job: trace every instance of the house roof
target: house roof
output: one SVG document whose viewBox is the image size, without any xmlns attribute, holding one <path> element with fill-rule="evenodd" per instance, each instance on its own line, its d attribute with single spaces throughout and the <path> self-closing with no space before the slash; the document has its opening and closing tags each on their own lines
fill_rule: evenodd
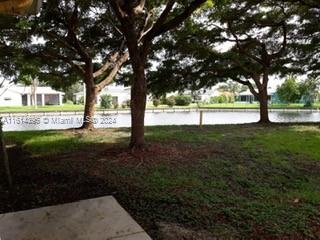
<svg viewBox="0 0 320 240">
<path fill-rule="evenodd" d="M 249 91 L 251 90 L 246 90 L 246 91 L 239 93 L 238 96 L 243 96 L 254 95 Z M 276 90 L 269 88 L 268 90 L 268 94 L 271 95 L 275 93 L 276 91 Z"/>
<path fill-rule="evenodd" d="M 104 88 L 100 94 L 113 94 L 130 93 L 131 87 L 126 87 L 122 85 L 117 85 L 113 84 Z M 84 95 L 83 91 L 73 94 L 78 97 Z"/>
<path fill-rule="evenodd" d="M 9 87 L 7 91 L 8 91 L 21 94 L 22 95 L 27 94 L 31 94 L 31 87 L 29 86 L 13 86 Z M 64 94 L 63 92 L 54 90 L 50 87 L 37 87 L 36 92 L 38 94 Z"/>
</svg>

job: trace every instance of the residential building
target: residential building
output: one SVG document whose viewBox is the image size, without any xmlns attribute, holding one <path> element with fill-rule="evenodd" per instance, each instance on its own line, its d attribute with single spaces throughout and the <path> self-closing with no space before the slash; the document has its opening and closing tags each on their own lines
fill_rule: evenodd
<svg viewBox="0 0 320 240">
<path fill-rule="evenodd" d="M 237 97 L 236 98 L 236 102 L 241 103 L 254 103 L 258 102 L 258 99 L 249 91 L 251 90 L 249 90 L 239 93 Z M 277 97 L 276 90 L 270 88 L 268 91 L 268 99 L 269 103 L 275 103 L 279 102 L 278 95 Z"/>
<path fill-rule="evenodd" d="M 0 90 L 0 106 L 34 106 L 33 100 L 34 98 L 33 92 L 31 86 L 15 85 L 4 85 Z M 54 105 L 62 105 L 63 101 L 64 93 L 53 89 L 50 87 L 43 87 L 37 86 L 35 92 L 37 106 Z"/>
<path fill-rule="evenodd" d="M 131 96 L 131 89 L 130 87 L 126 87 L 122 85 L 117 85 L 114 83 L 110 85 L 109 85 L 102 90 L 98 95 L 96 100 L 96 104 L 100 105 L 101 100 L 101 96 L 107 94 L 112 96 L 113 100 L 113 105 L 120 105 L 126 101 L 130 100 Z M 76 102 L 78 102 L 82 99 L 80 98 L 84 98 L 84 91 L 82 91 L 77 93 L 76 93 L 74 97 Z"/>
</svg>

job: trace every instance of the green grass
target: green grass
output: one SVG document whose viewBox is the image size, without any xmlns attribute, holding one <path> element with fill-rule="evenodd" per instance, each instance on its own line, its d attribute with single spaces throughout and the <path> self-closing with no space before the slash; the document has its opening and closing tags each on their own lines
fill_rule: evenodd
<svg viewBox="0 0 320 240">
<path fill-rule="evenodd" d="M 247 103 L 223 103 L 221 104 L 217 103 L 215 104 L 209 104 L 201 105 L 201 107 L 208 108 L 259 108 L 259 104 L 257 103 L 251 103 L 253 104 Z M 269 107 L 273 109 L 279 109 L 283 108 L 288 109 L 300 109 L 304 108 L 304 104 L 270 104 Z M 318 108 L 320 107 L 320 103 L 315 103 L 313 106 L 313 108 Z"/>
<path fill-rule="evenodd" d="M 254 139 L 247 140 L 244 144 L 244 146 L 257 151 L 262 151 L 268 157 L 272 156 L 272 159 L 283 159 L 284 155 L 301 155 L 302 158 L 307 157 L 311 159 L 316 161 L 320 161 L 320 151 L 315 150 L 320 147 L 320 126 L 293 126 L 286 129 L 282 129 L 279 133 L 279 128 L 271 129 L 266 133 L 258 133 Z"/>
<path fill-rule="evenodd" d="M 259 105 L 256 103 L 251 103 L 253 104 L 247 103 L 219 103 L 215 103 L 213 104 L 209 104 L 201 105 L 201 107 L 208 108 L 259 108 Z"/>
<path fill-rule="evenodd" d="M 320 239 L 313 229 L 320 224 L 320 130 L 317 124 L 299 125 L 268 125 L 248 124 L 250 125 L 204 126 L 201 130 L 198 126 L 146 127 L 146 140 L 156 147 L 147 151 L 144 159 L 126 158 L 126 154 L 118 154 L 107 149 L 121 147 L 128 143 L 129 129 L 107 129 L 84 133 L 56 131 L 38 132 L 6 133 L 7 141 L 20 143 L 29 151 L 38 156 L 71 152 L 81 152 L 89 158 L 83 162 L 72 158 L 54 162 L 37 159 L 37 165 L 48 174 L 67 176 L 69 169 L 74 167 L 77 176 L 83 175 L 85 179 L 91 179 L 94 175 L 103 180 L 108 188 L 114 189 L 117 199 L 157 240 L 157 233 L 153 225 L 159 222 L 177 223 L 187 228 L 203 229 L 222 239 L 298 239 Z M 104 149 L 102 155 L 89 157 L 90 153 Z M 87 197 L 97 196 L 96 191 Z"/>
<path fill-rule="evenodd" d="M 31 106 L 11 107 L 0 107 L 0 113 L 4 113 L 27 112 L 44 112 L 67 111 L 83 111 L 85 106 L 81 105 L 65 104 L 61 106 L 39 106 L 35 108 Z M 251 104 L 245 103 L 224 103 L 222 104 L 207 104 L 199 106 L 202 108 L 259 108 L 259 105 L 256 103 Z M 269 106 L 272 108 L 277 108 L 275 109 L 282 108 L 299 108 L 297 109 L 304 108 L 302 104 L 274 104 Z M 161 109 L 170 108 L 166 105 L 159 105 L 158 107 L 154 107 L 152 103 L 147 103 L 147 109 Z M 188 106 L 174 106 L 173 109 L 188 108 L 198 108 L 198 104 L 191 104 Z M 320 103 L 316 103 L 312 108 L 320 108 Z M 102 110 L 98 105 L 96 110 Z"/>
<path fill-rule="evenodd" d="M 33 154 L 34 156 L 39 155 L 50 155 L 57 154 L 63 152 L 70 151 L 74 151 L 80 148 L 86 146 L 84 145 L 91 142 L 86 139 L 84 140 L 80 138 L 71 137 L 66 134 L 62 134 L 58 132 L 52 131 L 48 131 L 44 134 L 45 133 L 38 131 L 40 132 L 22 132 L 18 135 L 10 132 L 6 134 L 7 141 L 20 144 L 29 152 Z"/>
<path fill-rule="evenodd" d="M 32 112 L 43 111 L 47 112 L 54 111 L 81 111 L 85 108 L 84 107 L 83 105 L 75 105 L 69 104 L 65 104 L 61 106 L 39 106 L 36 108 L 35 108 L 32 106 L 11 107 L 0 107 L 0 113 L 7 112 Z"/>
<path fill-rule="evenodd" d="M 103 135 L 103 131 L 96 134 L 92 134 L 84 132 L 78 132 L 70 130 L 71 131 L 29 131 L 16 133 L 16 132 L 5 132 L 6 141 L 9 143 L 15 143 L 21 145 L 26 151 L 30 153 L 34 156 L 41 156 L 54 155 L 64 153 L 72 152 L 86 148 L 90 148 L 90 146 L 101 143 L 114 143 L 115 138 L 128 137 L 128 132 L 118 132 L 114 131 L 114 138 L 107 138 Z"/>
</svg>

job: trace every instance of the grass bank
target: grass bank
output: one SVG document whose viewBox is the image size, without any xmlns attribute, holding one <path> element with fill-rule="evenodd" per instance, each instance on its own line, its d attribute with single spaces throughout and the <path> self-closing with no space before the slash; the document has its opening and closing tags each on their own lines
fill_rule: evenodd
<svg viewBox="0 0 320 240">
<path fill-rule="evenodd" d="M 78 105 L 66 104 L 61 106 L 39 106 L 35 108 L 31 106 L 15 107 L 0 107 L 0 113 L 5 113 L 26 112 L 45 112 L 68 111 L 84 111 L 84 105 Z M 227 108 L 233 109 L 231 108 L 240 109 L 259 109 L 259 103 L 251 103 L 253 104 L 245 103 L 224 103 L 220 104 L 218 103 L 216 104 L 202 104 L 199 106 L 196 104 L 191 104 L 188 106 L 174 106 L 173 108 L 179 109 L 180 108 L 207 108 L 218 109 L 222 108 L 229 109 Z M 273 104 L 269 106 L 272 109 L 306 109 L 303 104 Z M 169 105 L 159 105 L 158 107 L 154 107 L 152 103 L 148 103 L 147 109 L 160 109 L 169 108 Z M 320 103 L 316 103 L 311 109 L 316 109 L 320 108 Z M 97 106 L 97 110 L 104 110 L 98 106 Z M 121 108 L 118 109 L 121 110 Z"/>
<path fill-rule="evenodd" d="M 10 194 L 0 187 L 0 212 L 12 211 L 113 194 L 154 239 L 210 239 L 214 237 L 221 239 L 320 239 L 320 128 L 317 124 L 283 125 L 276 124 L 265 126 L 251 125 L 206 126 L 201 129 L 195 126 L 167 127 L 147 127 L 146 138 L 150 144 L 146 152 L 134 156 L 126 150 L 129 134 L 129 129 L 107 129 L 90 132 L 61 131 L 6 133 L 7 143 L 16 143 L 22 147 L 21 154 L 11 159 L 15 182 L 15 190 Z M 163 235 L 173 231 L 174 238 Z"/>
<path fill-rule="evenodd" d="M 64 104 L 66 105 L 58 106 L 39 106 L 36 108 L 32 106 L 23 106 L 9 107 L 5 107 L 1 106 L 0 109 L 0 113 L 5 113 L 24 112 L 45 112 L 64 111 L 82 111 L 84 110 L 84 106 L 82 105 Z"/>
<path fill-rule="evenodd" d="M 257 103 L 251 103 L 253 104 L 247 103 L 224 103 L 218 104 L 220 103 L 216 103 L 214 104 L 209 104 L 201 105 L 201 107 L 208 108 L 250 108 L 259 108 L 259 104 Z M 274 109 L 305 109 L 304 104 L 269 104 L 269 108 Z M 320 103 L 316 103 L 310 108 L 315 109 L 316 109 L 320 108 Z"/>
</svg>

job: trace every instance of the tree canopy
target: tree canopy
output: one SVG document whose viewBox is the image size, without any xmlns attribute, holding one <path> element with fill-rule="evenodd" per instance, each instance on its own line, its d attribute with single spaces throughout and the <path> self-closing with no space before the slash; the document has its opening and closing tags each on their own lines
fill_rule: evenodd
<svg viewBox="0 0 320 240">
<path fill-rule="evenodd" d="M 289 73 L 303 73 L 303 69 L 296 63 L 302 58 L 293 48 L 298 45 L 306 47 L 307 43 L 294 38 L 299 25 L 297 21 L 297 9 L 287 2 L 272 1 L 240 0 L 238 1 L 225 1 L 205 10 L 201 19 L 191 19 L 182 31 L 178 31 L 167 37 L 166 41 L 160 43 L 159 52 L 161 57 L 165 51 L 165 59 L 159 66 L 157 70 L 151 73 L 152 80 L 151 89 L 157 91 L 163 84 L 166 90 L 185 87 L 197 88 L 211 86 L 220 81 L 231 79 L 247 86 L 260 103 L 262 118 L 268 123 L 268 85 L 270 76 L 277 74 L 287 75 Z"/>
</svg>

